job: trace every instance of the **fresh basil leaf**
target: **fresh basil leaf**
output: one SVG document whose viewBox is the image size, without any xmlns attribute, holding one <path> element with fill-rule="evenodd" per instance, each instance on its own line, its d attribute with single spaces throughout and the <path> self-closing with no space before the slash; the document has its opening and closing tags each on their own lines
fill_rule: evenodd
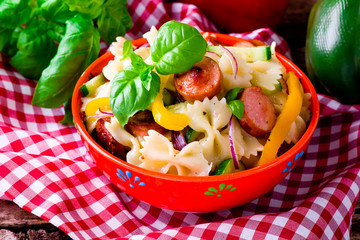
<svg viewBox="0 0 360 240">
<path fill-rule="evenodd" d="M 243 117 L 244 109 L 244 105 L 242 101 L 240 100 L 233 100 L 227 103 L 227 104 L 230 109 L 235 116 L 239 119 L 241 119 Z"/>
<path fill-rule="evenodd" d="M 131 52 L 133 52 L 133 48 L 132 44 L 130 40 L 126 39 L 123 45 L 123 56 L 121 60 L 121 61 L 130 56 Z"/>
<path fill-rule="evenodd" d="M 127 10 L 127 6 L 126 1 L 122 0 L 109 0 L 105 2 L 100 15 L 97 20 L 97 24 L 100 32 L 101 37 L 109 44 L 115 41 L 117 36 L 123 36 L 132 26 L 132 20 L 130 15 Z"/>
<path fill-rule="evenodd" d="M 58 122 L 63 124 L 65 125 L 69 124 L 73 124 L 73 118 L 71 104 L 71 98 L 67 100 L 64 106 L 64 116 L 62 120 Z"/>
<path fill-rule="evenodd" d="M 0 27 L 9 28 L 13 29 L 17 27 L 21 24 L 26 23 L 30 18 L 30 14 L 31 16 L 32 9 L 29 4 L 29 0 L 2 0 L 0 4 Z"/>
<path fill-rule="evenodd" d="M 39 55 L 43 54 L 48 50 L 43 48 L 45 47 L 43 46 L 55 45 L 51 40 L 47 34 L 48 28 L 48 24 L 42 21 L 35 20 L 30 23 L 19 35 L 18 41 L 17 42 L 17 46 L 19 50 L 24 52 L 25 53 L 33 55 Z"/>
<path fill-rule="evenodd" d="M 243 88 L 235 88 L 230 90 L 226 93 L 225 97 L 227 102 L 229 102 L 233 100 L 235 100 L 239 98 L 239 93 L 243 91 L 245 89 Z"/>
<path fill-rule="evenodd" d="M 37 80 L 40 78 L 42 72 L 49 64 L 51 59 L 54 55 L 56 52 L 56 48 L 52 48 L 52 49 L 48 51 L 45 55 L 38 55 L 36 56 L 27 54 L 22 51 L 19 51 L 11 58 L 10 63 L 17 71 L 25 77 L 30 79 Z"/>
<path fill-rule="evenodd" d="M 88 66 L 94 61 L 98 58 L 100 50 L 100 35 L 98 29 L 94 28 L 93 29 L 93 42 L 89 56 L 86 63 L 85 62 L 85 66 Z"/>
<path fill-rule="evenodd" d="M 40 7 L 39 11 L 40 11 L 42 17 L 46 19 L 47 21 L 64 23 L 69 19 L 74 16 L 77 12 L 70 11 L 70 10 L 67 4 L 62 0 L 48 0 L 43 3 Z"/>
<path fill-rule="evenodd" d="M 137 112 L 141 110 L 145 110 L 154 100 L 160 90 L 160 78 L 154 71 L 150 71 L 146 74 L 146 78 L 141 79 L 140 72 L 133 67 L 129 66 L 115 76 L 111 82 L 110 101 L 110 106 L 115 117 L 118 119 L 119 123 L 123 126 L 127 123 L 129 118 Z"/>
<path fill-rule="evenodd" d="M 141 72 L 145 71 L 150 68 L 152 68 L 154 67 L 145 63 L 141 56 L 138 55 L 133 52 L 131 53 L 130 54 L 131 64 L 137 71 Z"/>
<path fill-rule="evenodd" d="M 18 50 L 17 47 L 17 42 L 21 32 L 23 31 L 23 26 L 22 28 L 21 26 L 16 28 L 12 31 L 10 39 L 5 45 L 1 51 L 9 57 L 10 57 L 14 56 Z"/>
<path fill-rule="evenodd" d="M 6 44 L 10 41 L 13 30 L 13 29 L 4 28 L 0 28 L 0 51 L 2 51 Z"/>
<path fill-rule="evenodd" d="M 47 33 L 48 28 L 46 23 L 42 21 L 35 20 L 30 23 L 20 34 L 17 43 L 18 52 L 10 59 L 10 64 L 15 67 L 17 71 L 25 77 L 36 80 L 40 78 L 42 71 L 49 65 L 50 61 L 54 56 L 56 54 L 57 48 L 56 44 L 52 40 Z"/>
<path fill-rule="evenodd" d="M 71 97 L 75 84 L 85 67 L 92 49 L 94 35 L 93 22 L 89 17 L 79 14 L 66 21 L 66 32 L 58 47 L 58 50 L 55 56 L 51 61 L 49 66 L 43 71 L 35 90 L 32 101 L 33 105 L 50 108 L 54 108 L 59 107 L 67 101 Z"/>
<path fill-rule="evenodd" d="M 74 11 L 88 15 L 93 19 L 99 16 L 101 12 L 102 8 L 102 4 L 103 5 L 105 0 L 63 0 L 69 7 L 70 11 Z"/>
<path fill-rule="evenodd" d="M 198 30 L 190 25 L 174 21 L 169 21 L 160 27 L 159 31 L 151 48 L 151 58 L 156 64 L 155 68 L 158 73 L 165 75 L 184 72 L 191 68 L 195 63 L 202 60 L 206 52 L 207 43 Z"/>
<path fill-rule="evenodd" d="M 48 32 L 47 32 L 50 38 L 54 40 L 56 43 L 60 43 L 65 34 L 66 30 L 66 25 L 59 23 L 48 22 Z"/>
<path fill-rule="evenodd" d="M 121 60 L 123 60 L 128 57 L 129 57 L 131 61 L 131 65 L 139 72 L 147 71 L 148 69 L 152 69 L 154 66 L 146 64 L 142 58 L 142 57 L 134 53 L 132 43 L 131 45 L 131 41 L 127 40 L 124 42 L 123 49 L 123 56 Z"/>
</svg>

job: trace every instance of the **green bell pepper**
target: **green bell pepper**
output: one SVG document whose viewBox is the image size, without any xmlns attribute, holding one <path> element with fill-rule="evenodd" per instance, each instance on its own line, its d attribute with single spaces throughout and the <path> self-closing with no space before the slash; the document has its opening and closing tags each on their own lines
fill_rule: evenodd
<svg viewBox="0 0 360 240">
<path fill-rule="evenodd" d="M 360 104 L 360 0 L 319 0 L 313 7 L 310 13 L 308 24 L 305 54 L 306 66 L 309 77 L 316 87 L 319 82 L 329 93 L 343 103 L 348 104 Z"/>
</svg>

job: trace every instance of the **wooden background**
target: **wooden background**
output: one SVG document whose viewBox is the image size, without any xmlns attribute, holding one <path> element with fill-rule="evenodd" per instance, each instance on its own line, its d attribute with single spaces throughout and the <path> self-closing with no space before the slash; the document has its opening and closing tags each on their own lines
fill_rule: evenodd
<svg viewBox="0 0 360 240">
<path fill-rule="evenodd" d="M 15 240 L 19 239 L 24 240 L 40 240 L 44 239 L 61 240 L 71 239 L 66 234 L 49 223 L 20 208 L 12 202 L 0 200 L 0 240 Z M 316 0 L 290 0 L 288 9 L 279 26 L 273 29 L 286 40 L 291 50 L 294 63 L 300 67 L 306 73 L 305 62 L 305 57 L 304 53 L 307 23 L 309 13 Z M 360 240 L 360 201 L 358 201 L 352 221 L 351 234 L 351 240 Z"/>
</svg>

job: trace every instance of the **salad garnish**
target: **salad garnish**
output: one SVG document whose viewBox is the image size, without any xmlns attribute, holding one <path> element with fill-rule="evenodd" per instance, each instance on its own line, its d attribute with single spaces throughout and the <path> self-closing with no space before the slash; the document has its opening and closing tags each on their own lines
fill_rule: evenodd
<svg viewBox="0 0 360 240">
<path fill-rule="evenodd" d="M 151 54 L 151 58 L 154 64 L 150 65 L 146 64 L 142 58 L 134 53 L 131 43 L 128 39 L 124 44 L 123 49 L 124 59 L 128 57 L 131 59 L 131 65 L 120 72 L 115 76 L 111 83 L 110 102 L 111 109 L 114 115 L 122 126 L 126 124 L 129 118 L 139 111 L 144 110 L 153 102 L 160 91 L 160 78 L 158 74 L 166 75 L 178 73 L 187 71 L 197 62 L 202 60 L 206 52 L 207 44 L 205 40 L 197 29 L 186 24 L 174 21 L 169 21 L 160 27 L 154 42 L 150 47 Z"/>
</svg>

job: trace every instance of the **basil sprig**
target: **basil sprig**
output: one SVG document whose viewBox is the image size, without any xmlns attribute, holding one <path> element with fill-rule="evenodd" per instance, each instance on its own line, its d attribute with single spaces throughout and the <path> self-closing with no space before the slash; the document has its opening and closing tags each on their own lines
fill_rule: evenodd
<svg viewBox="0 0 360 240">
<path fill-rule="evenodd" d="M 56 108 L 69 103 L 76 81 L 87 66 L 98 57 L 100 46 L 100 36 L 109 44 L 116 40 L 116 36 L 123 36 L 132 26 L 131 16 L 128 12 L 126 0 L 15 0 L 0 0 L 0 51 L 9 57 L 11 65 L 21 74 L 28 78 L 38 81 L 32 101 L 33 105 L 49 108 Z M 65 105 L 65 121 L 71 117 Z"/>
<path fill-rule="evenodd" d="M 144 62 L 142 58 L 134 53 L 130 41 L 125 41 L 123 48 L 123 59 L 129 57 L 131 60 L 131 65 L 116 75 L 111 83 L 110 102 L 110 106 L 114 115 L 123 127 L 128 121 L 128 119 L 138 111 L 146 109 L 154 100 L 160 90 L 160 78 L 157 73 L 165 75 L 188 71 L 196 62 L 198 62 L 202 60 L 206 52 L 207 43 L 198 30 L 186 24 L 174 21 L 169 21 L 160 28 L 153 44 L 150 49 L 153 65 L 149 65 Z"/>
</svg>

